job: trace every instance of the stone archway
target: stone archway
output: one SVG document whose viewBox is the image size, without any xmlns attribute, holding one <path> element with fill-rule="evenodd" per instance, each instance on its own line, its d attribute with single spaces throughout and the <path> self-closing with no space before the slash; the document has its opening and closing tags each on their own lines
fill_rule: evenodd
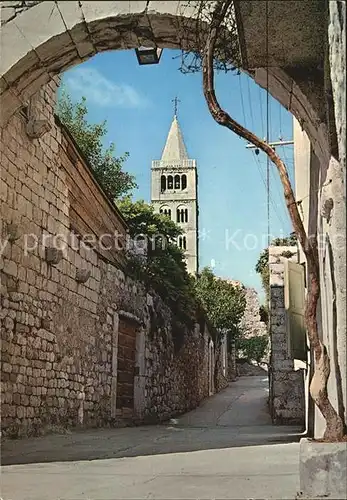
<svg viewBox="0 0 347 500">
<path fill-rule="evenodd" d="M 1 90 L 0 104 L 1 110 L 1 121 L 4 125 L 13 114 L 17 110 L 44 84 L 49 82 L 53 77 L 72 66 L 80 63 L 98 53 L 107 50 L 132 49 L 142 45 L 172 48 L 194 49 L 194 41 L 187 38 L 187 29 L 190 23 L 194 24 L 195 8 L 179 1 L 93 2 L 36 1 L 12 6 L 2 6 L 1 46 L 2 52 L 0 72 Z M 269 91 L 279 102 L 293 113 L 307 132 L 319 157 L 329 160 L 329 152 L 327 128 L 320 115 L 319 108 L 309 85 L 305 86 L 281 68 L 271 67 L 269 71 Z M 261 67 L 250 73 L 258 84 L 265 86 L 265 71 Z M 184 22 L 185 35 L 181 34 Z"/>
<path fill-rule="evenodd" d="M 194 26 L 194 8 L 186 7 L 186 2 L 170 1 L 93 2 L 89 1 L 33 1 L 29 2 L 2 2 L 1 8 L 0 115 L 2 125 L 7 124 L 12 116 L 42 87 L 63 71 L 105 50 L 133 49 L 141 45 L 155 45 L 162 48 L 182 48 L 188 50 L 194 49 L 194 40 L 188 40 L 187 35 L 182 33 L 183 23 L 186 30 L 191 22 Z M 314 78 L 310 80 L 302 69 L 301 74 L 275 63 L 267 71 L 262 64 L 245 67 L 252 78 L 260 85 L 268 88 L 270 93 L 297 118 L 308 135 L 320 164 L 321 183 L 329 177 L 331 181 L 324 194 L 334 201 L 334 217 L 328 224 L 323 221 L 323 216 L 315 214 L 320 226 L 319 231 L 328 233 L 333 240 L 345 233 L 345 109 L 345 29 L 344 4 L 331 1 L 326 12 L 326 24 L 330 21 L 329 32 L 321 35 L 329 40 L 330 73 L 334 100 L 336 130 L 340 161 L 330 160 L 331 154 L 326 113 L 324 105 L 324 85 L 316 83 Z M 346 289 L 346 245 L 335 245 L 334 252 L 336 283 L 336 306 L 340 312 L 336 325 L 338 349 L 340 353 L 346 353 L 346 317 L 345 313 Z M 234 0 L 235 6 L 242 3 L 248 7 L 253 4 L 260 4 L 260 0 Z M 319 210 L 324 207 L 325 199 L 315 190 Z M 308 17 L 299 21 L 307 25 Z M 253 28 L 256 33 L 258 27 L 255 21 Z M 303 4 L 300 0 L 291 3 Z M 284 5 L 282 1 L 272 3 Z M 306 7 L 313 2 L 305 2 Z M 324 247 L 320 259 L 323 260 Z"/>
</svg>

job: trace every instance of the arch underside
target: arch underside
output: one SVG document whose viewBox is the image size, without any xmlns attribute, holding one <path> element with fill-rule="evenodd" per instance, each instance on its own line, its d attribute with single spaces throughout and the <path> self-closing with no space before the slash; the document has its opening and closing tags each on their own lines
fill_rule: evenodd
<svg viewBox="0 0 347 500">
<path fill-rule="evenodd" d="M 42 85 L 49 82 L 54 76 L 100 52 L 107 50 L 133 49 L 142 45 L 195 51 L 197 47 L 195 24 L 196 7 L 185 2 L 172 2 L 39 2 L 3 24 L 1 33 L 2 51 L 0 96 L 1 120 L 3 124 L 38 91 Z M 317 112 L 321 103 L 312 102 L 312 88 L 305 88 L 305 82 L 301 82 L 293 77 L 284 69 L 272 66 L 269 70 L 269 91 L 283 106 L 293 113 L 307 132 L 319 156 L 324 154 L 327 137 L 326 126 L 321 113 Z M 262 86 L 266 86 L 266 69 L 258 68 L 248 73 Z M 310 94 L 306 95 L 305 90 L 311 90 Z"/>
<path fill-rule="evenodd" d="M 198 47 L 195 24 L 196 8 L 193 1 L 190 6 L 185 2 L 59 2 L 39 2 L 3 24 L 1 31 L 2 50 L 0 88 L 1 124 L 6 124 L 10 117 L 21 107 L 45 84 L 63 71 L 88 59 L 97 53 L 109 50 L 133 49 L 143 45 L 196 51 Z M 312 86 L 294 76 L 286 69 L 273 66 L 267 71 L 261 67 L 247 72 L 263 88 L 269 83 L 268 89 L 272 96 L 276 99 L 296 117 L 310 138 L 319 158 L 327 154 L 327 129 L 322 108 L 323 85 L 316 85 L 313 93 Z M 235 36 L 234 30 L 229 36 Z"/>
</svg>

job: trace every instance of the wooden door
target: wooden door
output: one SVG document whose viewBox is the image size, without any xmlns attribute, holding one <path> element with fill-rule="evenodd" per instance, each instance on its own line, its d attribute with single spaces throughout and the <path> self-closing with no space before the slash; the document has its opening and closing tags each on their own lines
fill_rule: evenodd
<svg viewBox="0 0 347 500">
<path fill-rule="evenodd" d="M 285 263 L 284 282 L 285 302 L 287 321 L 288 353 L 291 358 L 300 360 L 307 361 L 307 344 L 305 322 L 304 316 L 305 310 L 305 287 L 304 268 L 302 265 L 286 260 Z"/>
<path fill-rule="evenodd" d="M 136 345 L 137 324 L 129 319 L 127 318 L 119 318 L 118 337 L 117 368 L 117 396 L 116 403 L 118 416 L 129 417 L 133 415 L 134 409 L 134 389 L 135 367 Z"/>
</svg>

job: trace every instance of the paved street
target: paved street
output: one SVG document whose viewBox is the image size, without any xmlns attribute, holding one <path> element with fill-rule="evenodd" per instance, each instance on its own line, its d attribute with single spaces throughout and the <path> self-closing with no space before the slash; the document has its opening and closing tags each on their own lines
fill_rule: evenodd
<svg viewBox="0 0 347 500">
<path fill-rule="evenodd" d="M 227 389 L 207 400 L 197 409 L 167 424 L 133 428 L 92 430 L 5 442 L 2 449 L 2 486 L 1 497 L 5 500 L 61 500 L 164 499 L 294 499 L 299 487 L 299 429 L 292 427 L 272 427 L 267 410 L 266 402 L 268 382 L 265 377 L 243 377 L 231 384 Z"/>
</svg>

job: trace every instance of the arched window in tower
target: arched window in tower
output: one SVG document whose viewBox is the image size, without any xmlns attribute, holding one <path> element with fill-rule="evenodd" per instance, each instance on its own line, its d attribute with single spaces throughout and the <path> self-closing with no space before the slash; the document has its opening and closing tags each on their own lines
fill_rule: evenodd
<svg viewBox="0 0 347 500">
<path fill-rule="evenodd" d="M 178 239 L 178 244 L 179 248 L 185 250 L 187 249 L 186 236 L 180 236 Z"/>
<path fill-rule="evenodd" d="M 167 178 L 167 189 L 173 189 L 173 176 L 171 175 L 170 174 Z"/>
<path fill-rule="evenodd" d="M 187 178 L 186 174 L 183 174 L 181 177 L 181 189 L 183 190 L 187 188 Z"/>
<path fill-rule="evenodd" d="M 163 175 L 161 177 L 161 192 L 164 192 L 166 189 L 166 177 L 167 176 Z"/>
<path fill-rule="evenodd" d="M 171 217 L 171 209 L 168 207 L 166 206 L 164 206 L 160 208 L 159 213 L 163 215 L 168 216 L 170 219 Z"/>
<path fill-rule="evenodd" d="M 176 222 L 179 223 L 187 223 L 188 221 L 188 209 L 183 207 L 182 205 L 178 207 L 176 211 Z"/>
<path fill-rule="evenodd" d="M 175 175 L 174 180 L 174 185 L 175 189 L 180 189 L 181 181 L 180 177 L 179 175 Z"/>
</svg>

